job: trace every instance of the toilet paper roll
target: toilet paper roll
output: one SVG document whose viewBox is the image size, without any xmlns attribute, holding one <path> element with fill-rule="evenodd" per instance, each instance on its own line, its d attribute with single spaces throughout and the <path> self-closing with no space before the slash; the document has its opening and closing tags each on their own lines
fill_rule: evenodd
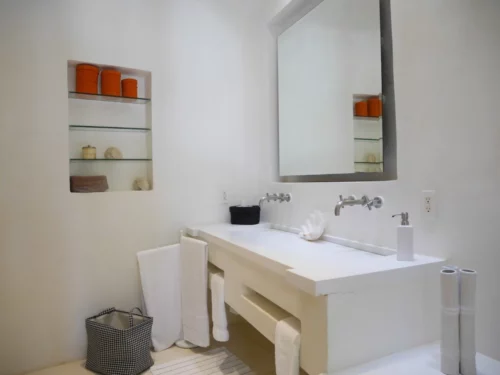
<svg viewBox="0 0 500 375">
<path fill-rule="evenodd" d="M 442 306 L 441 310 L 441 372 L 447 375 L 459 375 L 460 363 L 459 319 L 460 308 L 459 299 L 459 271 L 452 269 L 443 269 L 441 272 L 441 302 Z"/>
<path fill-rule="evenodd" d="M 477 271 L 466 269 L 461 269 L 460 272 L 460 373 L 463 375 L 477 375 L 476 364 L 476 353 L 475 330 L 476 295 L 476 287 Z"/>
</svg>

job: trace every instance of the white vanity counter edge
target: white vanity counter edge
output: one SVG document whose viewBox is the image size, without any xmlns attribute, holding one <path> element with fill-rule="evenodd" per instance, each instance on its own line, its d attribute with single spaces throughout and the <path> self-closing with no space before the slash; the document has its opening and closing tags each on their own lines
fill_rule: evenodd
<svg viewBox="0 0 500 375">
<path fill-rule="evenodd" d="M 263 223 L 255 226 L 236 226 L 228 223 L 202 226 L 194 226 L 187 229 L 188 234 L 211 242 L 232 252 L 269 270 L 284 276 L 287 281 L 309 294 L 316 296 L 355 290 L 379 282 L 397 282 L 399 274 L 402 270 L 419 272 L 422 267 L 438 267 L 444 263 L 443 259 L 417 255 L 414 262 L 398 262 L 395 255 L 385 256 L 371 253 L 324 241 L 308 242 L 291 233 L 273 229 L 271 225 Z"/>
<path fill-rule="evenodd" d="M 334 373 L 333 375 L 442 375 L 440 368 L 440 344 L 437 342 L 431 344 L 419 347 L 409 350 L 391 355 L 362 365 L 357 366 Z M 477 363 L 478 375 L 496 375 L 500 374 L 500 362 L 492 359 L 481 354 L 477 354 Z"/>
</svg>

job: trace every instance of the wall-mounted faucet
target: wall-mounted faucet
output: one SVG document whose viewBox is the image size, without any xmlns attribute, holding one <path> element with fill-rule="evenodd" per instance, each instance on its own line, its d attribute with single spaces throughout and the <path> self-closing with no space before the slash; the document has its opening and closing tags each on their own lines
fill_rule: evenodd
<svg viewBox="0 0 500 375">
<path fill-rule="evenodd" d="M 266 195 L 259 200 L 259 206 L 262 207 L 262 203 L 265 202 L 277 201 L 281 203 L 284 202 L 290 202 L 292 198 L 290 194 L 281 193 L 277 194 L 277 193 L 272 194 L 266 193 Z"/>
<path fill-rule="evenodd" d="M 360 205 L 366 207 L 370 210 L 373 208 L 381 208 L 383 205 L 383 198 L 378 196 L 371 200 L 368 196 L 364 195 L 361 199 L 358 199 L 354 196 L 350 196 L 345 199 L 340 194 L 340 199 L 335 208 L 335 216 L 340 216 L 341 209 L 347 206 L 351 206 Z"/>
</svg>

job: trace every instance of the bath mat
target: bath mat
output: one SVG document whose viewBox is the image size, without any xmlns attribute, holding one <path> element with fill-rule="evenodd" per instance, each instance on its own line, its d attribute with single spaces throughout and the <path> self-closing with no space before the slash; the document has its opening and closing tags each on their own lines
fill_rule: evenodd
<svg viewBox="0 0 500 375">
<path fill-rule="evenodd" d="M 158 365 L 153 366 L 150 370 L 153 375 L 254 375 L 251 369 L 232 353 L 225 348 L 217 348 L 204 353 L 182 358 Z"/>
</svg>

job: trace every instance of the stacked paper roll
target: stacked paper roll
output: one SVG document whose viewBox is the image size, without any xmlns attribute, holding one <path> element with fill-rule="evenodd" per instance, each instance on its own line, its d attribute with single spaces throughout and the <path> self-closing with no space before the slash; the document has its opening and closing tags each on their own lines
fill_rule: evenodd
<svg viewBox="0 0 500 375">
<path fill-rule="evenodd" d="M 441 300 L 442 306 L 441 323 L 441 372 L 447 375 L 459 375 L 460 363 L 459 319 L 460 308 L 459 301 L 459 271 L 452 269 L 443 269 L 441 272 Z"/>
<path fill-rule="evenodd" d="M 477 375 L 476 364 L 475 322 L 476 298 L 476 282 L 477 274 L 475 270 L 461 269 L 460 272 L 460 373 L 463 375 Z"/>
</svg>

